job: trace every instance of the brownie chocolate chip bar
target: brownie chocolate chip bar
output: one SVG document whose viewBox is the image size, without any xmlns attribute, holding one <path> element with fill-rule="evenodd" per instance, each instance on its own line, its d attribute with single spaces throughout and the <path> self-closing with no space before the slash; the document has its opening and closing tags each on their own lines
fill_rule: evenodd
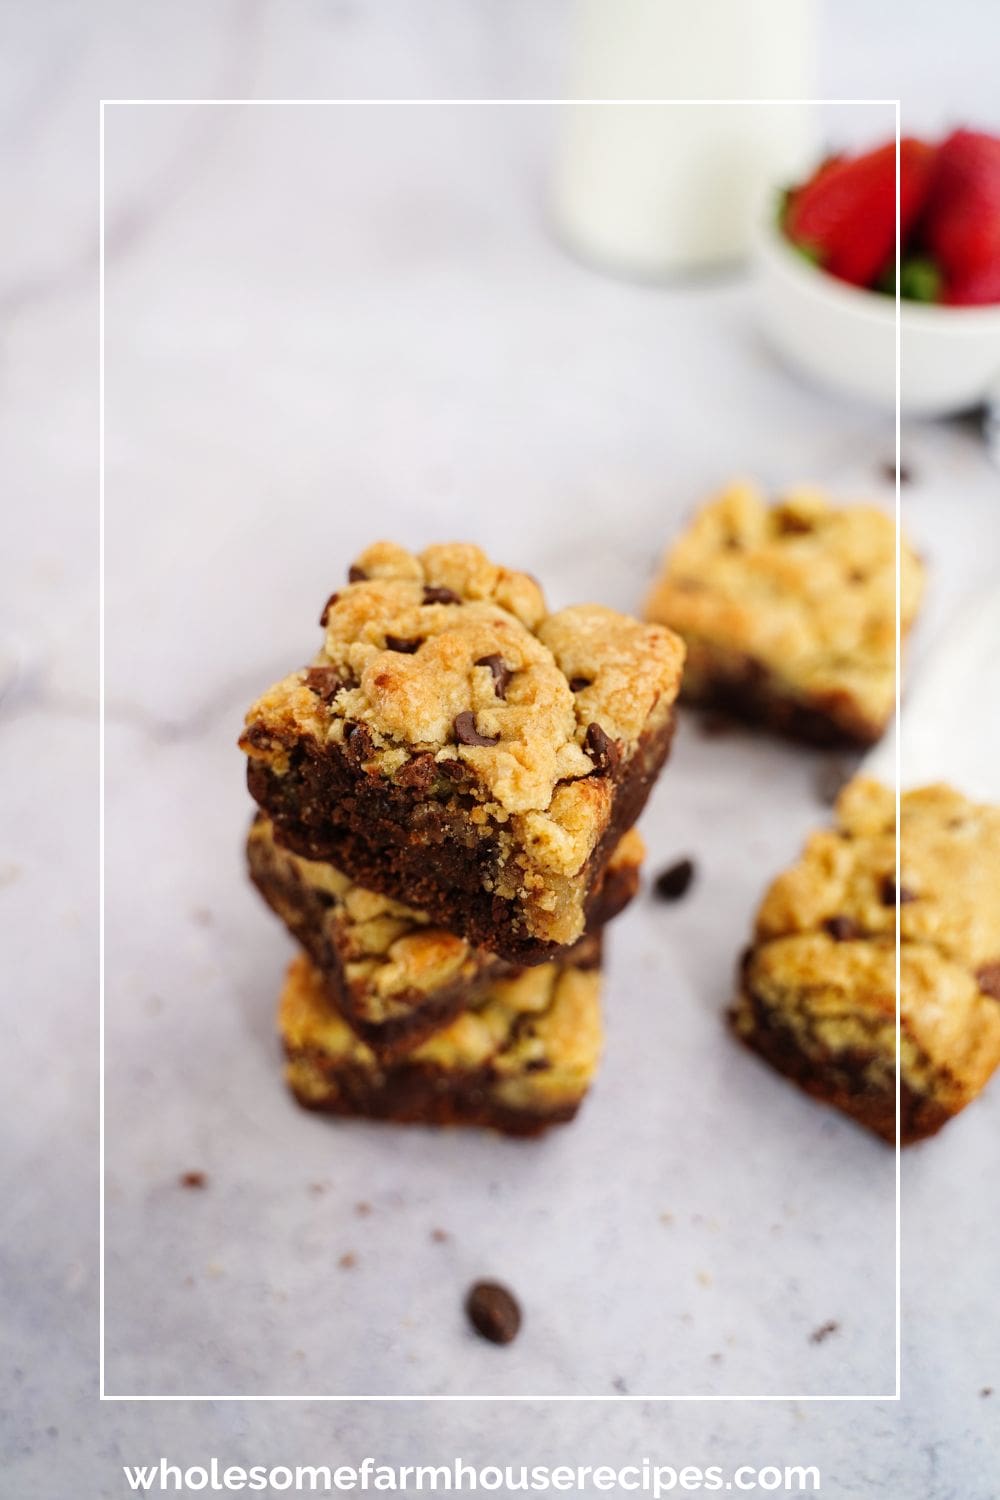
<svg viewBox="0 0 1000 1500">
<path fill-rule="evenodd" d="M 475 545 L 434 545 L 417 556 L 384 541 L 368 549 L 349 570 L 348 583 L 328 600 L 322 614 L 324 645 L 314 662 L 271 688 L 249 711 L 243 736 L 251 794 L 272 821 L 278 841 L 305 858 L 331 862 L 361 885 L 426 913 L 430 920 L 515 964 L 542 963 L 582 936 L 588 899 L 623 834 L 635 823 L 669 749 L 684 646 L 672 632 L 591 604 L 549 613 L 536 581 L 493 564 Z"/>
<path fill-rule="evenodd" d="M 449 1023 L 486 982 L 511 972 L 509 963 L 430 922 L 427 915 L 358 885 L 330 863 L 305 859 L 276 843 L 271 822 L 259 813 L 249 832 L 247 851 L 251 877 L 262 895 L 303 946 L 326 983 L 328 999 L 381 1061 L 411 1049 L 434 1031 Z M 623 837 L 588 905 L 588 925 L 596 931 L 625 907 L 637 891 L 644 848 L 640 835 L 633 829 Z"/>
<path fill-rule="evenodd" d="M 599 996 L 599 940 L 589 938 L 575 963 L 562 962 L 533 967 L 488 985 L 474 1005 L 411 1052 L 391 1063 L 382 1064 L 330 1005 L 322 976 L 304 955 L 292 962 L 280 1002 L 279 1027 L 287 1058 L 287 1082 L 301 1105 L 333 1114 L 420 1124 L 481 1126 L 528 1137 L 574 1117 L 597 1068 L 602 1042 Z"/>
<path fill-rule="evenodd" d="M 893 715 L 895 700 L 896 528 L 891 518 L 871 506 L 834 506 L 814 491 L 798 490 L 770 505 L 753 485 L 738 483 L 702 509 L 670 550 L 647 604 L 647 617 L 668 624 L 684 638 L 688 652 L 682 693 L 686 701 L 728 713 L 796 739 L 824 745 L 869 745 L 880 739 Z M 923 586 L 923 568 L 906 541 L 901 544 L 901 633 L 905 637 L 917 614 Z"/>
<path fill-rule="evenodd" d="M 799 861 L 772 884 L 758 913 L 754 943 L 744 959 L 741 992 L 731 1017 L 737 1036 L 813 1096 L 836 1106 L 889 1141 L 895 1142 L 895 936 L 898 898 L 901 956 L 900 1014 L 901 1140 L 904 1145 L 932 1134 L 976 1097 L 1000 1062 L 1000 809 L 971 803 L 946 785 L 929 786 L 901 797 L 900 884 L 896 885 L 895 796 L 875 781 L 858 777 L 845 788 L 837 802 L 835 828 L 812 835 Z"/>
</svg>

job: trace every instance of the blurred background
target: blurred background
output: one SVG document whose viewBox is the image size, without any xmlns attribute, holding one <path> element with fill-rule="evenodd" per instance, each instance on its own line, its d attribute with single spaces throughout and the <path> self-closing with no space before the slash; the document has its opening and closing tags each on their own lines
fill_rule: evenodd
<svg viewBox="0 0 1000 1500">
<path fill-rule="evenodd" d="M 238 847 L 246 807 L 233 740 L 248 698 L 313 648 L 313 617 L 352 553 L 375 533 L 422 542 L 462 534 L 543 576 L 555 605 L 585 596 L 636 609 L 659 554 L 690 507 L 735 472 L 893 505 L 893 421 L 885 406 L 803 375 L 774 350 L 750 241 L 704 265 L 663 215 L 646 225 L 597 190 L 596 162 L 644 167 L 627 110 L 609 142 L 574 108 L 524 103 L 208 106 L 111 104 L 106 108 L 108 773 L 109 1349 L 116 1390 L 326 1390 L 343 1322 L 319 1318 L 331 1213 L 286 1179 L 287 1117 L 272 1050 L 270 1008 L 286 950 L 243 886 Z M 115 1458 L 158 1433 L 193 1451 L 216 1442 L 213 1408 L 94 1407 L 96 1328 L 96 576 L 97 99 L 556 99 L 630 65 L 599 6 L 525 1 L 248 4 L 9 5 L 0 12 L 3 157 L 16 229 L 0 245 L 8 574 L 0 621 L 6 832 L 0 854 L 0 920 L 11 970 L 8 1104 L 19 1166 L 4 1236 L 15 1299 L 3 1471 L 28 1494 L 41 1472 L 113 1495 Z M 881 1394 L 892 1387 L 892 1162 L 732 1059 L 717 1024 L 733 956 L 763 883 L 824 815 L 801 757 L 740 739 L 710 745 L 684 734 L 650 819 L 664 857 L 716 826 L 701 899 L 659 936 L 639 911 L 611 1002 L 622 1019 L 605 1099 L 619 1097 L 644 1040 L 627 1034 L 634 984 L 676 1001 L 685 1071 L 702 1080 L 700 1126 L 667 1090 L 646 1113 L 642 1171 L 614 1180 L 615 1212 L 630 1213 L 636 1187 L 670 1197 L 679 1230 L 667 1249 L 649 1225 L 633 1240 L 644 1271 L 664 1278 L 658 1313 L 670 1367 L 636 1366 L 637 1389 L 705 1393 Z M 998 1246 L 979 1216 L 997 1167 L 988 1104 L 909 1166 L 904 1407 L 662 1409 L 565 1409 L 542 1425 L 521 1408 L 436 1410 L 435 1430 L 470 1454 L 515 1441 L 530 1458 L 671 1440 L 742 1459 L 824 1461 L 844 1493 L 989 1496 L 996 1331 L 952 1275 L 985 1278 Z M 903 128 L 938 135 L 961 122 L 997 129 L 998 17 L 980 3 L 850 4 L 779 8 L 802 29 L 760 53 L 726 47 L 727 88 L 755 94 L 777 66 L 793 91 L 839 100 L 902 98 Z M 994 576 L 1000 545 L 997 485 L 978 414 L 904 424 L 904 523 L 932 566 L 932 592 L 913 662 L 966 596 Z M 893 133 L 893 107 L 878 102 L 766 113 L 778 181 L 832 147 L 877 145 Z M 424 1392 L 521 1377 L 427 1358 L 444 1345 L 423 1306 L 414 1332 L 350 1375 L 382 1377 L 401 1347 Z M 314 1442 L 327 1416 L 307 1406 L 226 1419 L 231 1461 L 273 1444 Z M 419 1407 L 353 1414 L 340 1439 L 430 1460 Z M 546 1349 L 545 1393 L 623 1376 L 599 1339 L 588 1350 Z M 169 1185 L 194 1155 L 228 1183 L 199 1221 L 180 1219 Z M 818 1360 L 807 1333 L 857 1296 L 858 1314 Z M 639 49 L 636 93 L 655 93 L 658 58 L 672 56 L 668 26 L 661 47 Z M 764 1142 L 750 1166 L 739 1155 L 750 1114 Z M 627 248 L 593 240 L 594 223 L 626 226 Z M 631 261 L 646 230 L 670 265 Z M 544 1228 L 549 1182 L 538 1172 L 531 1212 Z M 619 1307 L 638 1349 L 650 1313 Z M 508 1168 L 481 1158 L 483 1198 Z M 739 850 L 722 857 L 727 821 L 739 817 Z M 449 1187 L 440 1163 L 425 1216 Z M 335 1137 L 319 1130 L 307 1149 L 332 1152 Z M 364 1170 L 385 1152 L 357 1146 Z"/>
</svg>

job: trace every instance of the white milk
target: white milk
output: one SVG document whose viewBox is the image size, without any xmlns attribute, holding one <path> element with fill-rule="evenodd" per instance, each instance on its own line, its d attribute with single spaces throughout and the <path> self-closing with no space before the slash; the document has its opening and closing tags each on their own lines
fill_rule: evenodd
<svg viewBox="0 0 1000 1500">
<path fill-rule="evenodd" d="M 583 255 L 629 275 L 658 276 L 708 269 L 742 261 L 769 193 L 807 171 L 816 156 L 814 109 L 807 101 L 814 97 L 817 25 L 815 0 L 577 0 L 571 68 L 554 197 L 559 228 L 570 245 Z"/>
</svg>

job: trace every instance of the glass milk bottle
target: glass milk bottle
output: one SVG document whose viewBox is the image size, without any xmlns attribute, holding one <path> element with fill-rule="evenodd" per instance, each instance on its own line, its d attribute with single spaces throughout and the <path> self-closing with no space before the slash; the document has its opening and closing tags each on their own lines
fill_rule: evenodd
<svg viewBox="0 0 1000 1500">
<path fill-rule="evenodd" d="M 631 276 L 661 277 L 738 264 L 745 256 L 769 192 L 807 170 L 816 155 L 814 111 L 817 41 L 816 0 L 575 0 L 568 98 L 564 106 L 554 194 L 556 220 L 566 243 L 584 257 Z"/>
</svg>

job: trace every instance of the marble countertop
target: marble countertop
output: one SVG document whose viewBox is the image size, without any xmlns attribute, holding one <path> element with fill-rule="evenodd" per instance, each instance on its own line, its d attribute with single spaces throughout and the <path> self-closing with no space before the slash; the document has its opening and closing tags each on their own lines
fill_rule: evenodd
<svg viewBox="0 0 1000 1500">
<path fill-rule="evenodd" d="M 654 866 L 693 853 L 699 880 L 676 909 L 641 896 L 612 933 L 607 982 L 608 1050 L 598 1087 L 577 1123 L 537 1145 L 326 1123 L 297 1112 L 282 1091 L 272 1012 L 289 943 L 244 881 L 240 843 L 250 811 L 234 741 L 249 698 L 314 648 L 317 611 L 355 550 L 382 533 L 415 544 L 460 535 L 541 576 L 555 605 L 589 597 L 636 609 L 660 550 L 697 499 L 736 472 L 775 486 L 807 479 L 891 506 L 892 422 L 810 388 L 776 364 L 760 338 L 752 285 L 741 279 L 667 290 L 604 280 L 563 255 L 544 211 L 553 112 L 541 105 L 353 104 L 278 107 L 110 106 L 107 111 L 106 455 L 107 1391 L 117 1395 L 879 1396 L 894 1387 L 894 1187 L 892 1154 L 779 1083 L 729 1042 L 719 1019 L 761 886 L 826 814 L 816 790 L 821 759 L 738 734 L 707 740 L 688 721 L 642 825 Z M 96 1404 L 96 562 L 93 229 L 69 122 L 93 94 L 252 93 L 314 92 L 323 55 L 359 79 L 355 91 L 450 92 L 479 56 L 481 93 L 509 93 L 522 56 L 529 92 L 549 92 L 563 7 L 492 9 L 432 40 L 361 5 L 341 4 L 325 19 L 238 3 L 214 24 L 189 16 L 200 65 L 179 91 L 177 10 L 152 9 L 141 46 L 112 6 L 115 46 L 100 46 L 70 12 L 22 16 L 20 40 L 33 67 L 7 80 L 3 146 L 25 206 L 24 232 L 0 260 L 6 320 L 3 445 L 18 502 L 7 521 L 13 562 L 0 612 L 0 746 L 10 769 L 0 888 L 11 991 L 7 1137 L 15 1186 L 2 1205 L 9 1371 L 0 1381 L 2 1469 L 22 1494 L 120 1493 L 116 1464 L 165 1452 L 191 1463 L 216 1450 L 233 1462 L 385 1458 L 613 1462 L 656 1451 L 664 1462 L 818 1462 L 832 1494 L 988 1498 L 997 1464 L 998 1330 L 989 1292 L 996 1264 L 997 1090 L 903 1164 L 903 1402 L 559 1406 Z M 1000 493 L 972 423 L 906 428 L 904 523 L 931 566 L 932 590 L 911 657 L 913 671 L 971 590 L 990 581 L 1000 552 Z M 468 1336 L 459 1311 L 465 1285 L 482 1273 L 510 1282 L 526 1306 L 525 1336 L 501 1352 Z M 57 231 L 32 200 L 47 180 L 66 188 Z M 860 63 L 840 34 L 841 93 Z M 190 1169 L 208 1174 L 202 1193 L 177 1187 Z"/>
</svg>

